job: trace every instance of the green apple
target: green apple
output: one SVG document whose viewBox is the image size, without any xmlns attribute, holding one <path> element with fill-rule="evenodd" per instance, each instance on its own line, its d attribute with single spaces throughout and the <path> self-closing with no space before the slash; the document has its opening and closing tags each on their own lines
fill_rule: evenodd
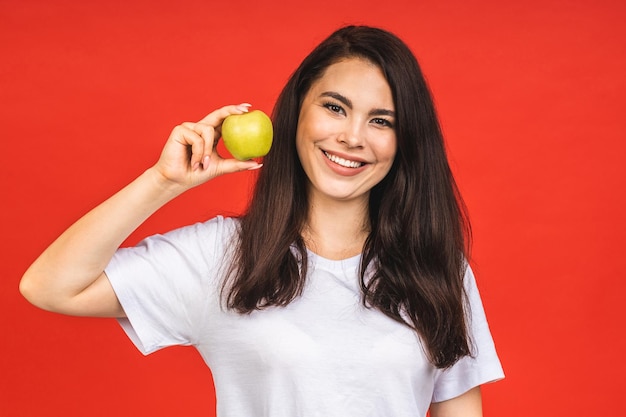
<svg viewBox="0 0 626 417">
<path fill-rule="evenodd" d="M 266 155 L 269 151 L 271 147 L 273 138 L 273 126 L 270 118 L 263 112 L 259 110 L 255 110 L 250 112 L 241 114 L 228 116 L 223 122 L 221 132 L 225 147 L 231 154 L 235 158 L 239 160 L 247 160 Z"/>
</svg>

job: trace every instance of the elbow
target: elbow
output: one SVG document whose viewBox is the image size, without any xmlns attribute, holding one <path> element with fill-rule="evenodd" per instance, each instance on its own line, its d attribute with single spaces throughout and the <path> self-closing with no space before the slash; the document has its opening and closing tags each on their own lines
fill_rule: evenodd
<svg viewBox="0 0 626 417">
<path fill-rule="evenodd" d="M 45 310 L 49 310 L 46 305 L 46 297 L 43 295 L 44 291 L 42 291 L 41 286 L 37 285 L 37 281 L 33 274 L 27 271 L 24 275 L 20 281 L 19 286 L 19 292 L 28 302 L 37 307 Z"/>
<path fill-rule="evenodd" d="M 22 278 L 19 283 L 19 291 L 22 296 L 29 302 L 34 305 L 37 305 L 36 289 L 35 289 L 30 275 L 27 271 Z"/>
</svg>

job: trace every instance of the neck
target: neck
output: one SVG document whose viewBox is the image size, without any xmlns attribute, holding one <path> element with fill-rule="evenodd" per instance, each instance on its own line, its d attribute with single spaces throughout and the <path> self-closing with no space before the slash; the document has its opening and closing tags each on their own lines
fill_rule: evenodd
<svg viewBox="0 0 626 417">
<path fill-rule="evenodd" d="M 338 201 L 318 198 L 310 201 L 308 221 L 303 233 L 303 237 L 308 248 L 315 253 L 325 258 L 339 260 L 355 256 L 361 253 L 366 239 L 369 233 L 368 206 L 367 198 L 356 201 Z"/>
</svg>

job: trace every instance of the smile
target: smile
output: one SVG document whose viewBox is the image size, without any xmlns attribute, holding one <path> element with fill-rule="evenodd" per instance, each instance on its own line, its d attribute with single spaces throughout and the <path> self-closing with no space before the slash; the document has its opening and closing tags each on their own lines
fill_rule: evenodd
<svg viewBox="0 0 626 417">
<path fill-rule="evenodd" d="M 344 167 L 351 168 L 358 168 L 364 165 L 364 163 L 355 161 L 347 160 L 343 158 L 333 155 L 325 151 L 324 150 L 324 155 L 331 161 L 335 163 Z"/>
</svg>

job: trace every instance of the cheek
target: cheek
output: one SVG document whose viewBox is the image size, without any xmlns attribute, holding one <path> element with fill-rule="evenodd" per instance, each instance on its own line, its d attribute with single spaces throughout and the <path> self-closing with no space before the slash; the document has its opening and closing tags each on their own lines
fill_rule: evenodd
<svg viewBox="0 0 626 417">
<path fill-rule="evenodd" d="M 303 123 L 299 123 L 296 132 L 295 144 L 298 157 L 302 166 L 306 169 L 307 163 L 307 157 L 310 147 L 310 141 L 306 138 L 308 137 L 306 128 L 305 128 Z"/>
<path fill-rule="evenodd" d="M 395 135 L 386 138 L 383 140 L 377 141 L 376 146 L 376 152 L 378 156 L 379 161 L 384 162 L 392 163 L 395 157 L 397 150 L 397 143 Z"/>
<path fill-rule="evenodd" d="M 301 113 L 298 122 L 296 132 L 296 144 L 299 149 L 306 139 L 308 135 L 308 118 L 306 113 Z"/>
<path fill-rule="evenodd" d="M 313 109 L 301 113 L 298 125 L 297 133 L 297 137 L 303 144 L 313 145 L 317 142 L 326 140 L 335 137 L 341 127 L 333 119 L 323 115 L 320 109 Z"/>
</svg>

